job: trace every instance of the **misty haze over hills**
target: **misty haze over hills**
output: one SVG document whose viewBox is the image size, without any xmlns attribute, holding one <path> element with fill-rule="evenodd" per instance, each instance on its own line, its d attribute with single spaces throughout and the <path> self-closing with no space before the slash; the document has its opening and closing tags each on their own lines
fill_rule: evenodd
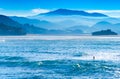
<svg viewBox="0 0 120 79">
<path fill-rule="evenodd" d="M 67 35 L 65 34 L 73 35 L 90 34 L 95 31 L 106 30 L 106 29 L 110 29 L 115 32 L 120 33 L 120 19 L 118 18 L 113 18 L 108 16 L 104 14 L 98 13 L 90 13 L 83 11 L 72 10 L 64 9 L 60 9 L 52 11 L 45 13 L 39 14 L 35 16 L 26 17 L 10 16 L 0 15 L 0 35 L 18 35 L 35 34 L 50 34 L 54 35 L 58 34 Z"/>
</svg>

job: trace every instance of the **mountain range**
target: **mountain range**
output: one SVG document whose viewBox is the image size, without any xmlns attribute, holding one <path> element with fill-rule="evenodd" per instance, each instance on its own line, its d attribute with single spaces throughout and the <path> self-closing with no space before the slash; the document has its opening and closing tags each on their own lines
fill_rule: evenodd
<svg viewBox="0 0 120 79">
<path fill-rule="evenodd" d="M 64 9 L 56 9 L 58 10 L 54 10 L 46 13 L 39 14 L 34 16 L 26 17 L 32 19 L 36 19 L 46 21 L 52 23 L 52 25 L 50 25 L 52 29 L 54 28 L 58 29 L 57 28 L 61 29 L 70 27 L 80 25 L 88 26 L 92 26 L 98 22 L 102 21 L 106 21 L 112 23 L 119 23 L 120 21 L 120 19 L 111 17 L 107 15 L 100 13 L 89 13 L 85 11 L 74 10 Z M 48 26 L 46 29 L 47 29 L 50 27 Z M 43 28 L 45 27 L 40 27 Z"/>
<path fill-rule="evenodd" d="M 110 29 L 115 32 L 119 33 L 120 35 L 120 19 L 118 18 L 113 18 L 103 14 L 99 13 L 88 13 L 84 11 L 71 10 L 65 9 L 57 9 L 59 10 L 52 11 L 45 13 L 40 14 L 35 16 L 27 17 L 10 16 L 0 15 L 0 35 L 18 35 L 35 34 L 53 34 L 53 35 L 60 34 L 64 35 L 67 34 L 73 35 L 86 34 L 90 34 L 95 31 Z"/>
</svg>

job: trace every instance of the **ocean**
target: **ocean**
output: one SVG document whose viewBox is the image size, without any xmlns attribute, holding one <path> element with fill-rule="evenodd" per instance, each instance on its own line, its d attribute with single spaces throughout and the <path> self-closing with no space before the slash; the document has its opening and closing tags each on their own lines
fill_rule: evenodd
<svg viewBox="0 0 120 79">
<path fill-rule="evenodd" d="M 100 36 L 102 37 L 92 36 L 6 36 L 8 37 L 2 36 L 4 37 L 0 37 L 0 79 L 120 79 L 120 37 L 114 37 L 108 36 L 110 37 L 106 37 Z"/>
</svg>

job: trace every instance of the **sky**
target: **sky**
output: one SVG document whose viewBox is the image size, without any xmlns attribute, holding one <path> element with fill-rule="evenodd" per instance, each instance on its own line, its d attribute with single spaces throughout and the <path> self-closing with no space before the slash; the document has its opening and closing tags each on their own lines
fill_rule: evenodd
<svg viewBox="0 0 120 79">
<path fill-rule="evenodd" d="M 90 12 L 97 12 L 102 13 L 115 17 L 120 17 L 120 0 L 0 0 L 0 14 L 8 15 L 9 16 L 14 16 L 12 15 L 19 16 L 29 16 L 36 15 L 40 13 L 42 13 L 49 12 L 49 11 L 61 8 L 67 9 L 78 10 L 84 10 Z"/>
</svg>

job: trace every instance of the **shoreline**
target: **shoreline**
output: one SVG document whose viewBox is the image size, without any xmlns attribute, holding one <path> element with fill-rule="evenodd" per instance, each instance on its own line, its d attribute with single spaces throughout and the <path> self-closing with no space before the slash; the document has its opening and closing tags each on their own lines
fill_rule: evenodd
<svg viewBox="0 0 120 79">
<path fill-rule="evenodd" d="M 0 36 L 0 40 L 8 40 L 6 39 L 13 40 L 73 40 L 86 39 L 104 39 L 102 38 L 107 39 L 115 38 L 113 39 L 117 38 L 120 38 L 120 35 L 111 35 L 107 36 L 109 35 L 105 36 L 99 36 L 85 35 L 24 35 L 22 36 Z"/>
<path fill-rule="evenodd" d="M 16 37 L 20 36 L 18 37 L 23 36 L 87 36 L 100 37 L 118 37 L 119 36 L 120 38 L 120 34 L 118 35 L 97 35 L 85 34 L 79 34 L 73 35 L 75 34 L 71 35 L 73 34 L 63 34 L 65 35 L 61 34 L 29 34 L 25 35 L 1 35 L 0 37 Z"/>
</svg>

